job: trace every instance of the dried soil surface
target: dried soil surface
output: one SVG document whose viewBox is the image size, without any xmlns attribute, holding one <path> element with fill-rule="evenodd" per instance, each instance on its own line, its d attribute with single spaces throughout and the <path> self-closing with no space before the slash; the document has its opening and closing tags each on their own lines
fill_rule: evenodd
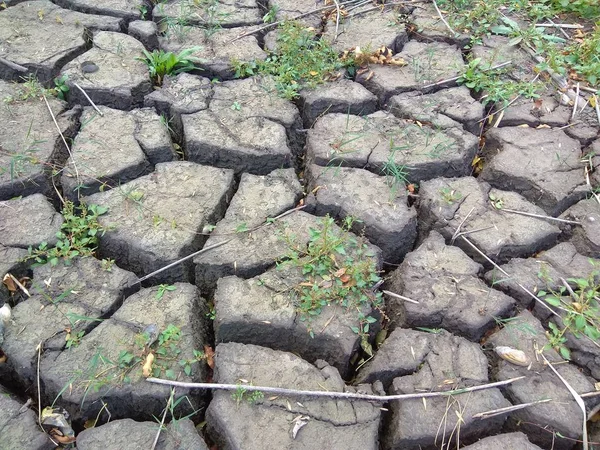
<svg viewBox="0 0 600 450">
<path fill-rule="evenodd" d="M 600 152 L 600 129 L 589 107 L 570 125 L 570 110 L 551 89 L 536 104 L 521 98 L 505 109 L 502 121 L 488 130 L 487 107 L 455 78 L 464 70 L 467 36 L 449 34 L 431 3 L 421 2 L 400 11 L 358 7 L 336 28 L 335 15 L 323 24 L 318 14 L 303 16 L 301 22 L 318 30 L 338 50 L 387 47 L 408 65 L 376 65 L 369 72 L 302 90 L 296 103 L 279 98 L 270 77 L 234 78 L 233 61 L 264 59 L 276 43 L 277 29 L 231 40 L 260 26 L 269 8 L 276 7 L 277 21 L 314 10 L 314 0 L 173 0 L 153 7 L 141 0 L 9 0 L 0 6 L 0 274 L 11 274 L 28 286 L 27 296 L 9 280 L 0 286 L 0 303 L 12 306 L 12 317 L 0 330 L 0 450 L 55 449 L 58 441 L 38 427 L 38 410 L 51 405 L 69 414 L 79 450 L 149 449 L 159 433 L 156 449 L 358 449 L 573 449 L 582 438 L 581 410 L 561 380 L 539 357 L 539 348 L 578 394 L 593 392 L 600 381 L 599 344 L 566 333 L 571 360 L 565 362 L 548 341 L 547 325 L 564 319 L 526 292 L 560 288 L 561 278 L 588 277 L 600 257 L 600 206 L 587 181 L 583 156 Z M 384 307 L 327 305 L 309 321 L 299 312 L 296 288 L 307 280 L 300 269 L 278 264 L 289 256 L 291 246 L 306 248 L 327 215 L 335 219 L 334 233 L 348 216 L 358 219 L 345 235 L 363 249 L 349 255 L 380 269 L 384 285 L 368 286 L 368 296 L 384 288 Z M 57 245 L 63 199 L 106 207 L 96 256 L 34 266 L 27 249 Z M 244 385 L 390 395 L 466 388 L 521 377 L 502 387 L 425 399 L 384 402 L 251 394 Z M 153 87 L 145 65 L 137 59 L 143 49 L 177 51 L 197 45 L 202 70 L 166 78 L 161 87 Z M 528 79 L 528 58 L 501 38 L 489 38 L 472 50 L 478 57 L 520 61 L 513 76 Z M 182 381 L 239 384 L 234 393 L 151 384 L 141 375 L 150 348 L 154 348 L 154 376 Z M 23 77 L 35 76 L 49 88 L 54 77 L 67 75 L 67 101 L 24 94 Z M 530 365 L 514 365 L 493 351 L 500 345 L 522 351 Z M 365 336 L 374 351 L 369 357 L 357 331 L 368 314 L 375 318 Z M 140 283 L 139 279 L 201 249 L 206 250 Z M 481 419 L 481 413 L 540 400 L 535 404 Z M 600 447 L 600 431 L 590 422 L 590 440 Z M 406 180 L 393 179 L 389 168 L 406 170 Z M 588 413 L 600 397 L 584 397 Z M 472 163 L 477 154 L 484 163 L 475 174 Z"/>
</svg>

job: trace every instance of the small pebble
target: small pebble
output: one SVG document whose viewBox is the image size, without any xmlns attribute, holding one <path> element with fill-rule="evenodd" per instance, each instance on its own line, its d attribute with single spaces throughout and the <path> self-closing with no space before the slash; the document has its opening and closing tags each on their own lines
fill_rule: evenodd
<svg viewBox="0 0 600 450">
<path fill-rule="evenodd" d="M 82 72 L 87 73 L 93 73 L 99 70 L 99 67 L 94 63 L 90 61 L 85 61 L 81 63 L 81 68 Z"/>
</svg>

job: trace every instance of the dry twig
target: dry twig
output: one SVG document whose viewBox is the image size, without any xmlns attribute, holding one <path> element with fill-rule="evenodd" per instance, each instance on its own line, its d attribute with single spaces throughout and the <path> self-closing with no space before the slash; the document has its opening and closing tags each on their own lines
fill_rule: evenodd
<svg viewBox="0 0 600 450">
<path fill-rule="evenodd" d="M 103 112 L 99 110 L 99 109 L 87 94 L 83 89 L 78 83 L 74 83 L 74 86 L 78 88 L 82 93 L 94 109 L 98 112 L 100 116 L 103 116 Z"/>
<path fill-rule="evenodd" d="M 438 15 L 444 24 L 453 35 L 454 35 L 458 34 L 456 33 L 445 19 L 442 14 L 437 4 L 436 0 L 433 0 L 433 2 L 434 8 L 435 8 Z"/>
<path fill-rule="evenodd" d="M 429 392 L 406 394 L 380 396 L 376 395 L 351 393 L 347 392 L 315 391 L 301 390 L 271 387 L 262 386 L 242 385 L 246 392 L 251 392 L 258 391 L 271 394 L 298 397 L 320 397 L 353 400 L 361 400 L 382 403 L 390 401 L 449 396 L 488 389 L 506 385 L 525 378 L 525 375 L 507 380 L 492 383 L 447 391 L 437 392 Z M 154 378 L 147 378 L 146 381 L 153 383 L 191 389 L 201 389 L 218 390 L 235 391 L 240 388 L 240 384 L 198 383 L 190 383 Z"/>
</svg>

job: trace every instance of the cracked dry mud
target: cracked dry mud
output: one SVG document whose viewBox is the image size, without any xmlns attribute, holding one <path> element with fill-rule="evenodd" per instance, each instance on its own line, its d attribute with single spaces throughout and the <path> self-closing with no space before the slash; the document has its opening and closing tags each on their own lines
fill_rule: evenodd
<svg viewBox="0 0 600 450">
<path fill-rule="evenodd" d="M 371 75 L 333 81 L 302 91 L 296 103 L 279 98 L 269 77 L 235 79 L 232 62 L 265 59 L 279 32 L 264 30 L 231 43 L 232 39 L 261 25 L 264 14 L 275 5 L 277 21 L 313 10 L 313 0 L 215 0 L 220 27 L 215 28 L 205 2 L 175 0 L 154 6 L 135 0 L 7 0 L 0 12 L 0 276 L 30 277 L 29 299 L 0 288 L 0 302 L 13 305 L 12 320 L 4 327 L 0 373 L 0 450 L 54 449 L 56 445 L 37 425 L 37 402 L 66 409 L 72 419 L 78 450 L 152 448 L 171 389 L 145 381 L 139 370 L 122 369 L 152 343 L 138 341 L 144 330 L 179 330 L 162 348 L 160 375 L 183 381 L 241 384 L 237 392 L 176 388 L 172 408 L 157 442 L 157 449 L 390 449 L 572 449 L 582 437 L 581 411 L 559 378 L 535 355 L 548 342 L 546 332 L 551 312 L 525 292 L 560 287 L 560 278 L 588 277 L 600 257 L 600 205 L 589 193 L 581 156 L 600 150 L 600 128 L 586 114 L 569 128 L 569 111 L 549 89 L 538 112 L 523 98 L 506 109 L 501 126 L 484 131 L 487 145 L 480 154 L 480 129 L 487 110 L 473 93 L 453 80 L 464 68 L 465 35 L 450 36 L 428 1 L 399 11 L 361 11 L 346 18 L 335 37 L 335 22 L 322 23 L 318 15 L 305 15 L 299 22 L 321 31 L 337 50 L 386 46 L 409 63 L 405 66 L 373 66 Z M 367 246 L 360 258 L 383 270 L 384 290 L 419 301 L 419 305 L 386 293 L 383 312 L 329 305 L 309 323 L 301 318 L 292 292 L 304 279 L 300 269 L 277 264 L 289 254 L 290 242 L 305 248 L 327 214 L 341 224 L 348 216 L 358 219 L 347 236 Z M 26 254 L 44 242 L 54 246 L 62 223 L 61 198 L 106 207 L 96 256 L 34 267 Z M 258 395 L 249 402 L 243 384 L 318 391 L 399 394 L 463 388 L 523 376 L 505 387 L 443 397 L 384 403 Z M 543 353 L 578 393 L 591 392 L 600 380 L 600 352 L 594 344 L 568 335 L 572 359 L 567 363 L 552 348 Z M 161 88 L 153 88 L 145 65 L 136 59 L 144 48 L 176 51 L 198 45 L 201 70 L 166 78 Z M 68 75 L 68 100 L 22 98 L 23 78 L 32 74 L 45 84 L 61 74 Z M 529 70 L 523 55 L 501 38 L 489 38 L 471 51 L 480 57 L 523 61 L 513 75 L 520 77 Z M 361 348 L 358 313 L 376 317 L 368 335 L 375 352 L 370 359 Z M 493 350 L 498 345 L 522 350 L 532 365 L 521 367 L 499 358 Z M 385 172 L 390 165 L 404 166 L 415 191 L 397 186 Z M 480 420 L 478 413 L 548 398 L 547 402 Z M 138 279 L 193 252 L 215 247 L 140 283 Z M 179 35 L 165 33 L 165 25 L 186 12 L 188 31 Z M 195 351 L 215 347 L 214 368 L 196 360 Z M 477 154 L 484 157 L 483 171 L 474 177 L 471 163 Z M 265 221 L 301 205 L 306 206 L 262 227 Z M 588 412 L 600 401 L 597 397 L 585 397 Z M 555 222 L 538 216 L 560 217 L 580 224 Z M 600 441 L 600 432 L 591 426 L 590 441 Z M 90 61 L 98 67 L 92 74 L 83 70 Z M 97 104 L 95 110 L 75 83 Z M 59 133 L 71 144 L 69 154 Z"/>
</svg>

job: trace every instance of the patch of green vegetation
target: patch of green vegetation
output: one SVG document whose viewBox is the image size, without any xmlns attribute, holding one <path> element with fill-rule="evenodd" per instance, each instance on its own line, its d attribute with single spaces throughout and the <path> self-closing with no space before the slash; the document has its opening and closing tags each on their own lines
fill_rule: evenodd
<svg viewBox="0 0 600 450">
<path fill-rule="evenodd" d="M 543 299 L 550 305 L 561 310 L 561 320 L 556 323 L 552 321 L 548 323 L 549 329 L 547 336 L 549 341 L 548 346 L 558 351 L 564 359 L 570 360 L 570 350 L 566 347 L 568 333 L 578 339 L 588 339 L 596 343 L 600 341 L 600 307 L 598 296 L 600 292 L 599 271 L 594 271 L 586 278 L 570 278 L 566 280 L 572 288 L 568 290 L 567 286 L 562 286 L 556 291 L 539 291 L 537 296 Z"/>
<path fill-rule="evenodd" d="M 361 345 L 367 354 L 372 355 L 372 350 L 368 339 L 371 324 L 377 322 L 376 318 L 363 315 L 362 309 L 379 309 L 383 306 L 382 293 L 373 291 L 372 287 L 381 280 L 374 258 L 366 243 L 349 232 L 356 220 L 349 217 L 345 219 L 341 229 L 336 226 L 332 217 L 322 218 L 320 227 L 309 229 L 309 241 L 307 245 L 300 245 L 291 237 L 285 236 L 289 250 L 284 260 L 279 263 L 280 267 L 291 267 L 299 269 L 304 280 L 293 288 L 293 296 L 302 321 L 306 322 L 310 334 L 314 337 L 310 324 L 312 318 L 321 314 L 323 308 L 329 305 L 339 305 L 347 309 L 356 311 L 358 326 L 351 329 L 361 337 Z"/>
<path fill-rule="evenodd" d="M 451 205 L 460 200 L 463 198 L 462 194 L 454 189 L 453 189 L 449 187 L 441 188 L 439 192 L 442 199 L 446 204 Z"/>
<path fill-rule="evenodd" d="M 476 92 L 481 92 L 485 94 L 481 99 L 483 104 L 501 102 L 506 104 L 516 96 L 519 95 L 529 98 L 537 98 L 542 88 L 541 83 L 519 82 L 512 80 L 508 81 L 503 76 L 511 69 L 508 67 L 491 70 L 490 66 L 482 64 L 480 57 L 472 60 L 467 64 L 465 72 L 458 78 L 458 83 L 463 84 Z"/>
<path fill-rule="evenodd" d="M 235 77 L 251 76 L 259 74 L 270 75 L 274 77 L 276 88 L 281 97 L 291 99 L 297 98 L 301 89 L 307 87 L 314 87 L 325 81 L 327 77 L 347 65 L 325 39 L 316 38 L 312 31 L 295 22 L 288 21 L 281 24 L 278 29 L 277 50 L 269 55 L 264 61 L 260 60 L 249 62 L 234 61 Z"/>
<path fill-rule="evenodd" d="M 171 292 L 176 290 L 176 286 L 167 284 L 159 284 L 155 295 L 155 299 L 157 300 L 161 300 L 166 292 Z"/>
<path fill-rule="evenodd" d="M 53 267 L 62 259 L 67 265 L 75 257 L 85 257 L 94 255 L 99 241 L 99 236 L 103 235 L 107 229 L 99 223 L 98 218 L 107 212 L 106 208 L 96 205 L 87 205 L 83 203 L 78 207 L 68 200 L 63 207 L 62 213 L 64 220 L 60 230 L 56 235 L 58 240 L 55 246 L 49 248 L 47 242 L 42 242 L 36 250 L 29 246 L 27 259 L 34 259 L 36 263 L 41 264 L 50 263 Z"/>
<path fill-rule="evenodd" d="M 40 99 L 44 96 L 54 96 L 62 100 L 66 100 L 66 95 L 69 91 L 69 87 L 66 83 L 69 77 L 65 74 L 60 77 L 55 78 L 53 81 L 55 86 L 49 89 L 46 89 L 39 80 L 32 75 L 22 79 L 23 83 L 17 84 L 16 95 L 10 95 L 3 98 L 3 102 L 8 105 L 15 102 L 22 102 L 34 99 Z"/>
<path fill-rule="evenodd" d="M 241 402 L 245 400 L 250 404 L 254 404 L 260 401 L 264 398 L 264 394 L 260 391 L 254 391 L 248 392 L 247 388 L 242 385 L 238 385 L 235 391 L 233 391 L 231 396 L 236 402 L 239 407 Z"/>
<path fill-rule="evenodd" d="M 576 40 L 566 39 L 549 31 L 553 28 L 534 26 L 539 22 L 548 20 L 557 15 L 574 15 L 579 18 L 590 19 L 600 17 L 600 4 L 595 0 L 439 0 L 438 4 L 454 29 L 472 35 L 472 44 L 481 43 L 483 37 L 493 34 L 509 36 L 511 45 L 525 45 L 545 60 L 537 65 L 538 70 L 551 70 L 578 80 L 586 81 L 592 86 L 597 86 L 600 79 L 600 23 L 596 23 L 592 31 L 578 36 Z M 531 95 L 531 91 L 526 90 L 524 85 L 517 88 L 509 86 L 514 80 L 497 81 L 499 79 L 487 80 L 481 76 L 474 80 L 472 75 L 465 80 L 471 83 L 477 80 L 477 85 L 484 86 L 491 84 L 496 91 L 501 86 L 504 91 L 497 95 L 500 100 L 505 100 L 507 94 Z M 530 26 L 522 27 L 522 22 L 528 22 Z"/>
<path fill-rule="evenodd" d="M 196 46 L 191 48 L 182 50 L 177 54 L 170 52 L 166 52 L 162 50 L 155 50 L 151 53 L 143 49 L 144 57 L 139 57 L 135 59 L 143 62 L 148 66 L 150 77 L 157 86 L 161 86 L 165 76 L 170 75 L 176 75 L 183 72 L 188 72 L 199 69 L 195 64 L 200 62 L 200 59 L 191 55 L 202 49 Z"/>
</svg>

